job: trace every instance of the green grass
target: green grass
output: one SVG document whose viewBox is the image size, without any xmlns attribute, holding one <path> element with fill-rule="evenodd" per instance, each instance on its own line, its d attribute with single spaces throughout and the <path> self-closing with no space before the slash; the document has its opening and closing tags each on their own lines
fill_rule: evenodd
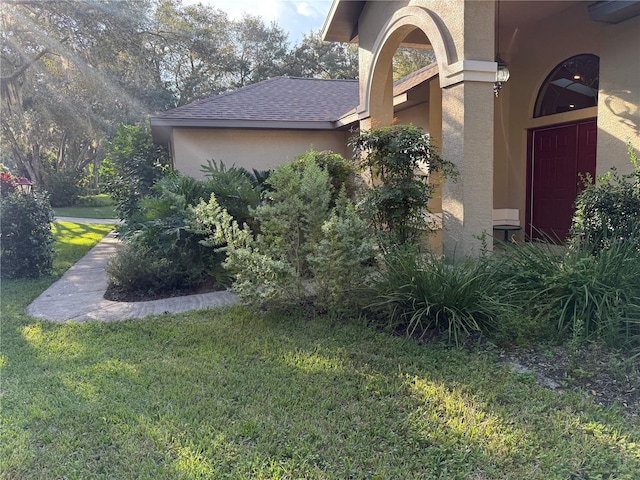
<svg viewBox="0 0 640 480">
<path fill-rule="evenodd" d="M 52 279 L 36 281 L 3 282 L 1 356 L 0 478 L 42 479 L 55 478 L 172 479 L 176 478 L 479 479 L 523 478 L 532 479 L 603 478 L 635 479 L 640 468 L 640 427 L 625 419 L 618 410 L 594 406 L 585 397 L 570 392 L 560 393 L 539 387 L 532 375 L 516 374 L 498 366 L 492 353 L 472 353 L 439 345 L 420 345 L 416 342 L 379 333 L 359 321 L 339 322 L 326 318 L 310 320 L 292 314 L 287 318 L 252 314 L 240 307 L 111 323 L 49 323 L 25 316 L 24 308 Z M 64 225 L 57 232 L 57 238 L 70 238 Z"/>
<path fill-rule="evenodd" d="M 118 218 L 115 209 L 113 200 L 106 194 L 95 195 L 80 197 L 80 205 L 69 207 L 61 207 L 55 208 L 55 212 L 56 216 L 99 219 L 111 219 Z"/>
</svg>

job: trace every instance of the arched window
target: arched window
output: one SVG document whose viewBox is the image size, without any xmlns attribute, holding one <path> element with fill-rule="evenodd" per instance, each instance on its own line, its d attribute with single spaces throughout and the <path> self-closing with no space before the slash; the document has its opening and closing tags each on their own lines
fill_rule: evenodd
<svg viewBox="0 0 640 480">
<path fill-rule="evenodd" d="M 548 115 L 597 106 L 599 83 L 599 58 L 592 54 L 581 54 L 570 58 L 557 65 L 547 78 L 540 89 L 535 105 L 534 118 Z"/>
</svg>

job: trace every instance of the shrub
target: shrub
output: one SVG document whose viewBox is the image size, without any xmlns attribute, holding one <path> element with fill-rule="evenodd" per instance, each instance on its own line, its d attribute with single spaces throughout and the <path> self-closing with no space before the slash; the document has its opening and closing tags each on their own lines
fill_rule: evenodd
<svg viewBox="0 0 640 480">
<path fill-rule="evenodd" d="M 441 158 L 431 144 L 429 135 L 420 128 L 409 125 L 396 125 L 368 131 L 364 131 L 350 141 L 361 169 L 369 174 L 371 181 L 370 188 L 366 191 L 363 201 L 363 210 L 377 231 L 390 234 L 393 242 L 404 244 L 418 241 L 431 230 L 427 217 L 428 203 L 433 194 L 433 185 L 429 185 L 429 173 L 442 171 L 445 177 L 455 177 L 455 168 L 453 164 Z"/>
<path fill-rule="evenodd" d="M 0 201 L 0 248 L 1 274 L 2 278 L 35 278 L 50 274 L 53 264 L 54 253 L 51 226 L 53 219 L 53 211 L 45 193 L 34 193 L 26 195 L 16 191 L 3 196 Z"/>
<path fill-rule="evenodd" d="M 166 258 L 158 257 L 152 249 L 133 243 L 125 243 L 120 245 L 115 255 L 109 259 L 106 269 L 110 288 L 115 288 L 127 292 L 127 294 L 152 295 L 177 289 L 184 286 L 182 272 L 177 271 L 175 264 Z"/>
<path fill-rule="evenodd" d="M 109 193 L 116 202 L 116 210 L 121 219 L 128 220 L 134 218 L 139 212 L 141 199 L 152 194 L 152 186 L 168 171 L 169 159 L 166 150 L 159 146 L 153 144 L 149 125 L 128 125 L 120 124 L 114 137 L 107 145 L 106 156 L 100 173 L 103 191 Z"/>
<path fill-rule="evenodd" d="M 614 169 L 606 175 L 598 178 L 598 184 L 587 184 L 585 188 L 577 198 L 576 207 L 572 228 L 572 241 L 574 245 L 583 243 L 595 253 L 610 246 L 612 242 L 620 240 L 633 242 L 640 247 L 640 167 L 638 163 L 636 152 L 629 145 L 629 156 L 634 168 L 633 172 L 627 175 L 621 175 Z"/>
<path fill-rule="evenodd" d="M 349 199 L 354 198 L 358 188 L 356 180 L 356 168 L 354 163 L 346 159 L 339 154 L 329 151 L 317 152 L 319 151 L 310 150 L 296 158 L 292 164 L 295 171 L 302 171 L 309 162 L 314 163 L 329 174 L 332 195 L 331 206 L 335 205 L 336 200 L 342 190 Z"/>
<path fill-rule="evenodd" d="M 190 287 L 211 280 L 219 286 L 227 282 L 227 275 L 220 266 L 224 256 L 203 245 L 204 236 L 196 233 L 190 227 L 190 206 L 198 203 L 210 193 L 206 183 L 179 174 L 172 174 L 161 179 L 154 187 L 155 195 L 142 200 L 137 221 L 131 220 L 117 230 L 130 246 L 117 254 L 118 259 L 113 262 L 110 276 L 114 286 L 139 293 L 150 292 L 156 293 Z M 134 266 L 134 262 L 144 263 L 145 259 L 150 263 L 149 280 L 142 282 L 136 280 L 140 272 L 144 272 L 144 265 Z M 126 259 L 131 259 L 132 265 L 129 269 Z M 155 277 L 156 268 L 161 273 Z M 126 279 L 129 274 L 132 278 Z"/>
<path fill-rule="evenodd" d="M 371 290 L 373 300 L 369 307 L 380 315 L 385 326 L 394 330 L 402 330 L 407 334 L 421 339 L 430 334 L 445 334 L 448 340 L 459 344 L 466 335 L 475 332 L 486 332 L 496 325 L 501 317 L 511 313 L 511 306 L 502 300 L 502 289 L 499 280 L 500 270 L 494 262 L 485 258 L 465 258 L 450 264 L 444 257 L 420 254 L 416 248 L 411 246 L 399 246 L 388 251 L 385 255 L 383 268 L 374 280 Z"/>
<path fill-rule="evenodd" d="M 247 226 L 242 229 L 218 203 L 214 195 L 208 203 L 199 205 L 195 210 L 196 223 L 207 233 L 212 245 L 218 245 L 228 255 L 224 265 L 235 275 L 233 288 L 245 303 L 256 308 L 286 309 L 296 306 L 303 306 L 322 312 L 339 307 L 342 312 L 354 307 L 360 297 L 354 293 L 365 278 L 373 255 L 373 249 L 366 236 L 365 224 L 358 217 L 354 206 L 343 193 L 331 208 L 331 186 L 329 173 L 311 160 L 301 165 L 285 164 L 275 169 L 267 180 L 270 187 L 263 202 L 255 210 L 254 218 L 261 226 L 260 234 L 254 235 Z"/>
<path fill-rule="evenodd" d="M 241 224 L 246 223 L 252 224 L 252 217 L 251 210 L 259 205 L 262 186 L 258 178 L 263 179 L 263 176 L 257 177 L 252 175 L 245 169 L 233 166 L 228 169 L 222 161 L 219 165 L 214 161 L 209 160 L 202 170 L 207 178 L 207 187 L 210 193 L 214 193 L 218 202 Z"/>
<path fill-rule="evenodd" d="M 70 170 L 56 171 L 52 170 L 47 172 L 43 177 L 43 187 L 49 194 L 50 202 L 53 207 L 63 207 L 76 205 L 78 203 L 80 196 L 86 193 L 84 175 L 80 171 Z"/>
</svg>

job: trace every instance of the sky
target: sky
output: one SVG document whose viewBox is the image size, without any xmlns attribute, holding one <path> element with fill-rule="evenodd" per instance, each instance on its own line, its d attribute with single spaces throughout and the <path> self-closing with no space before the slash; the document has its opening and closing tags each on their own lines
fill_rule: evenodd
<svg viewBox="0 0 640 480">
<path fill-rule="evenodd" d="M 262 17 L 267 24 L 275 20 L 279 26 L 289 34 L 289 40 L 292 44 L 300 42 L 303 36 L 312 30 L 317 31 L 322 29 L 333 0 L 184 0 L 183 4 L 203 3 L 225 11 L 232 19 L 239 19 L 246 13 Z"/>
</svg>

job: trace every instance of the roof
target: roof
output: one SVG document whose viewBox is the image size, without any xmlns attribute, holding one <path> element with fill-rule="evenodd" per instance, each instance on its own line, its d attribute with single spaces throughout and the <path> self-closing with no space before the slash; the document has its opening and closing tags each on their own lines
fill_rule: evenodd
<svg viewBox="0 0 640 480">
<path fill-rule="evenodd" d="M 211 127 L 276 128 L 315 129 L 332 129 L 337 126 L 333 123 L 359 102 L 359 88 L 357 80 L 333 80 L 287 77 L 276 77 L 271 79 L 161 113 L 151 118 L 152 126 Z"/>
<path fill-rule="evenodd" d="M 234 128 L 316 130 L 330 130 L 347 128 L 357 120 L 356 108 L 359 103 L 359 80 L 335 80 L 291 77 L 276 77 L 271 79 L 163 112 L 150 118 L 154 140 L 158 143 L 168 143 L 171 128 Z M 394 82 L 394 96 L 403 94 L 414 87 L 438 74 L 437 65 L 432 64 Z"/>
</svg>

